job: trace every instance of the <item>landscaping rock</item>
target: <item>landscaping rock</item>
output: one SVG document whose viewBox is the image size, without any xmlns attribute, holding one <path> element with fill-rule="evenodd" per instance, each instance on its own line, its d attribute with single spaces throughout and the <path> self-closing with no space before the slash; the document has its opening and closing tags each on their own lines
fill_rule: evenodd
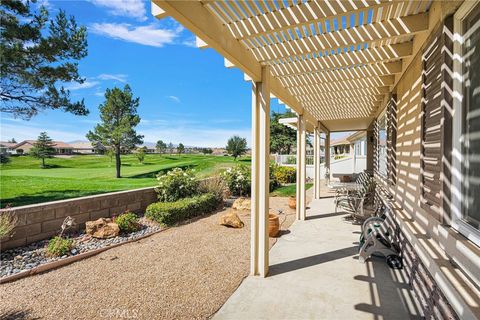
<svg viewBox="0 0 480 320">
<path fill-rule="evenodd" d="M 244 227 L 244 223 L 243 222 L 238 216 L 235 212 L 231 211 L 225 214 L 220 217 L 220 224 L 226 226 L 236 228 L 242 228 Z"/>
<path fill-rule="evenodd" d="M 46 248 L 48 244 L 48 240 L 43 240 L 36 242 L 24 247 L 19 247 L 0 252 L 0 278 L 12 275 L 25 270 L 29 270 L 41 265 L 51 262 L 67 258 L 79 254 L 109 246 L 113 244 L 124 242 L 161 230 L 161 227 L 154 223 L 145 220 L 141 220 L 141 229 L 135 232 L 120 234 L 118 237 L 106 239 L 99 239 L 83 233 L 75 235 L 71 238 L 75 243 L 75 247 L 68 254 L 61 257 L 57 257 L 48 255 Z"/>
<path fill-rule="evenodd" d="M 251 207 L 251 200 L 246 198 L 245 198 L 242 197 L 235 200 L 232 205 L 232 208 L 236 210 L 247 211 L 249 211 Z"/>
<path fill-rule="evenodd" d="M 86 221 L 86 233 L 96 238 L 104 239 L 111 238 L 118 236 L 120 230 L 117 224 L 110 219 L 106 218 L 99 218 L 98 220 L 92 221 Z"/>
</svg>

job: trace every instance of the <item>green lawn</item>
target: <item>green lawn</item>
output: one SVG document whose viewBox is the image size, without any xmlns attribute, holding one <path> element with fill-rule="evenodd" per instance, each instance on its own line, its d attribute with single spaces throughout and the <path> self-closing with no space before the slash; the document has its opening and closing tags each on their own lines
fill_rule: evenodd
<svg viewBox="0 0 480 320">
<path fill-rule="evenodd" d="M 54 158 L 45 160 L 49 169 L 41 169 L 39 160 L 28 156 L 11 157 L 11 163 L 0 165 L 0 191 L 1 207 L 8 205 L 16 206 L 58 200 L 108 192 L 132 189 L 156 185 L 156 176 L 159 172 L 176 167 L 189 168 L 194 168 L 199 177 L 205 177 L 235 164 L 233 157 L 193 155 L 166 155 L 146 154 L 144 164 L 140 164 L 134 155 L 122 155 L 122 178 L 115 179 L 115 164 L 107 156 L 95 155 L 80 155 L 69 158 Z M 235 162 L 249 164 L 250 159 L 244 158 Z"/>
<path fill-rule="evenodd" d="M 296 194 L 296 184 L 290 184 L 292 185 L 283 186 L 276 189 L 272 192 L 270 194 L 271 196 L 286 197 L 295 196 Z M 310 189 L 313 185 L 312 183 L 307 183 L 306 186 L 306 190 Z"/>
</svg>

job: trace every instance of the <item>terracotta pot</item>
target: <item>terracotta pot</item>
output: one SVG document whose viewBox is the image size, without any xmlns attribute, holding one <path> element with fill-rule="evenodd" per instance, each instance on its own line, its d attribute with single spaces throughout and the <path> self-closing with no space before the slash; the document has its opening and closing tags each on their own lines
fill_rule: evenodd
<svg viewBox="0 0 480 320">
<path fill-rule="evenodd" d="M 292 209 L 296 209 L 296 197 L 290 197 L 288 201 L 288 206 Z"/>
<path fill-rule="evenodd" d="M 280 226 L 279 222 L 279 218 L 278 215 L 269 213 L 269 225 L 268 229 L 269 233 L 269 237 L 275 237 L 278 235 Z"/>
</svg>

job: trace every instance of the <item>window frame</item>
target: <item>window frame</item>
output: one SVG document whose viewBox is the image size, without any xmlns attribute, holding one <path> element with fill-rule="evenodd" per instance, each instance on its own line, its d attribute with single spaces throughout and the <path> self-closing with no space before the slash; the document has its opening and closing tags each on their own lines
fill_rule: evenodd
<svg viewBox="0 0 480 320">
<path fill-rule="evenodd" d="M 474 10 L 479 3 L 474 1 L 467 1 L 462 4 L 453 17 L 454 31 L 454 59 L 453 63 L 454 73 L 454 78 L 453 87 L 455 96 L 453 107 L 454 110 L 452 128 L 453 135 L 452 148 L 452 184 L 453 188 L 452 192 L 451 211 L 452 215 L 451 226 L 461 234 L 480 247 L 480 229 L 476 228 L 464 220 L 463 210 L 464 210 L 463 202 L 464 198 L 462 181 L 464 177 L 463 166 L 464 159 L 461 140 L 463 135 L 464 122 L 463 119 L 465 118 L 463 104 L 464 89 L 461 78 L 463 71 L 463 65 L 461 59 L 463 56 L 463 47 L 462 38 L 464 21 Z"/>
<path fill-rule="evenodd" d="M 376 141 L 377 151 L 376 149 L 377 157 L 376 162 L 377 174 L 384 179 L 387 180 L 388 176 L 388 148 L 387 144 L 388 134 L 388 123 L 387 108 L 385 108 L 379 115 L 377 118 L 377 130 Z M 385 167 L 385 172 L 382 173 L 380 170 L 380 143 L 381 139 L 380 134 L 380 123 L 382 119 L 383 117 L 385 136 L 385 140 L 384 151 L 385 155 L 384 159 Z"/>
</svg>

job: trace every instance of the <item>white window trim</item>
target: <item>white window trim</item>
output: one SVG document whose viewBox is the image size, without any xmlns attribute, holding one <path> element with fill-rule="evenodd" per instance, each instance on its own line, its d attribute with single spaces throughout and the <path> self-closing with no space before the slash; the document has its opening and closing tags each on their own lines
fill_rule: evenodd
<svg viewBox="0 0 480 320">
<path fill-rule="evenodd" d="M 463 108 L 462 104 L 463 96 L 462 76 L 463 72 L 462 67 L 462 45 L 463 21 L 470 12 L 474 9 L 478 2 L 474 1 L 465 1 L 457 11 L 454 16 L 454 31 L 453 35 L 454 51 L 454 74 L 453 89 L 454 93 L 453 102 L 453 130 L 452 153 L 452 199 L 451 203 L 452 221 L 452 227 L 471 241 L 480 247 L 480 231 L 463 220 L 463 200 L 462 187 L 463 173 L 462 168 L 463 158 L 461 142 L 462 136 L 462 130 Z"/>
</svg>

